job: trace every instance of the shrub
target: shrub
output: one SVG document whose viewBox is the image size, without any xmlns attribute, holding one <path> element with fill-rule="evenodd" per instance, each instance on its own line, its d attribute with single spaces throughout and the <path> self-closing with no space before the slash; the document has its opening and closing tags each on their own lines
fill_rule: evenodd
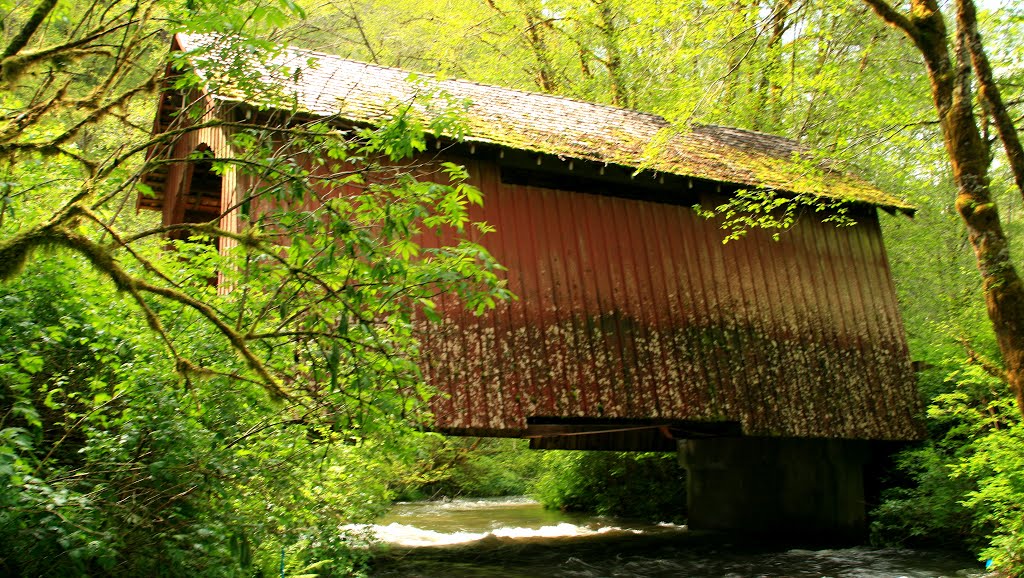
<svg viewBox="0 0 1024 578">
<path fill-rule="evenodd" d="M 993 569 L 1008 575 L 1024 575 L 1024 428 L 1014 400 L 997 373 L 976 363 L 951 363 L 945 367 L 947 391 L 935 394 L 928 409 L 930 440 L 920 447 L 902 452 L 897 461 L 913 482 L 907 487 L 890 488 L 883 494 L 884 502 L 874 511 L 873 541 L 884 544 L 935 545 L 957 546 L 974 551 L 984 560 L 991 560 Z"/>
<path fill-rule="evenodd" d="M 398 489 L 398 498 L 404 500 L 431 499 L 441 497 L 489 497 L 523 495 L 527 493 L 538 472 L 541 454 L 528 449 L 526 440 L 495 438 L 447 438 L 434 434 L 425 434 L 413 443 L 416 448 L 417 455 L 414 470 L 406 473 L 404 482 Z"/>
<path fill-rule="evenodd" d="M 545 507 L 570 511 L 581 511 L 607 515 L 636 517 L 652 521 L 681 521 L 686 515 L 686 482 L 685 473 L 673 453 L 590 452 L 549 450 L 544 452 L 540 475 L 532 492 Z"/>
</svg>

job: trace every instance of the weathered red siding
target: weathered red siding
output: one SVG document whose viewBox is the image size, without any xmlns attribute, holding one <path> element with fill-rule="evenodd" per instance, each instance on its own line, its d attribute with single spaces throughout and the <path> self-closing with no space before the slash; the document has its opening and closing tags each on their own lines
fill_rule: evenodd
<svg viewBox="0 0 1024 578">
<path fill-rule="evenodd" d="M 723 245 L 719 226 L 684 206 L 502 183 L 496 163 L 470 162 L 476 185 L 485 191 L 485 207 L 475 215 L 498 228 L 481 241 L 507 269 L 509 287 L 520 298 L 480 317 L 464 312 L 451 296 L 442 301 L 447 322 L 426 336 L 428 379 L 446 393 L 433 401 L 438 428 L 455 433 L 515 435 L 525 433 L 528 419 L 573 418 L 603 420 L 660 419 L 670 421 L 739 422 L 745 435 L 899 439 L 917 438 L 918 402 L 901 321 L 874 209 L 858 213 L 856 226 L 838 227 L 806 216 L 776 242 L 763 231 L 752 231 L 746 238 Z M 706 206 L 720 201 L 709 192 L 701 197 Z"/>
<path fill-rule="evenodd" d="M 467 99 L 469 140 L 460 144 L 441 139 L 438 155 L 470 154 L 468 169 L 487 200 L 472 216 L 492 223 L 498 231 L 480 240 L 507 269 L 508 286 L 520 298 L 478 317 L 469 313 L 450 295 L 440 298 L 445 323 L 424 330 L 425 374 L 443 393 L 432 401 L 437 428 L 455 434 L 551 436 L 553 447 L 653 448 L 673 436 L 717 434 L 909 440 L 920 436 L 920 406 L 875 210 L 869 204 L 911 213 L 913 208 L 853 176 L 824 165 L 810 179 L 805 165 L 792 159 L 807 152 L 794 141 L 741 129 L 695 125 L 673 135 L 654 152 L 648 145 L 672 125 L 655 115 L 472 83 L 434 79 L 444 93 Z M 407 83 L 408 73 L 317 54 L 319 67 L 306 66 L 312 53 L 292 48 L 288 52 L 303 73 L 278 80 L 308 114 L 336 116 L 339 122 L 376 125 L 392 113 L 389 103 L 415 101 L 423 86 Z M 855 226 L 839 228 L 806 215 L 776 243 L 762 230 L 724 246 L 718 222 L 701 219 L 681 200 L 697 193 L 704 205 L 717 205 L 718 179 L 724 187 L 766 186 L 863 204 Z M 218 204 L 206 189 L 190 194 L 190 163 L 179 162 L 203 144 L 221 159 L 232 156 L 229 131 L 206 125 L 150 152 L 157 166 L 145 178 L 157 195 L 140 199 L 139 206 L 163 210 L 165 225 L 187 218 L 187 202 Z M 234 96 L 184 95 L 171 90 L 163 96 L 154 132 L 160 133 L 192 117 L 175 113 L 188 105 L 202 106 L 205 120 L 230 113 Z M 250 183 L 230 167 L 221 179 L 221 226 L 231 231 L 240 227 L 238 204 Z M 540 182 L 617 193 L 601 195 L 501 182 L 501 163 L 519 175 L 509 182 Z M 626 168 L 642 166 L 661 172 L 663 186 L 633 183 Z M 216 39 L 178 35 L 175 47 L 198 46 Z M 253 215 L 272 210 L 273 203 L 257 200 L 249 207 Z"/>
</svg>

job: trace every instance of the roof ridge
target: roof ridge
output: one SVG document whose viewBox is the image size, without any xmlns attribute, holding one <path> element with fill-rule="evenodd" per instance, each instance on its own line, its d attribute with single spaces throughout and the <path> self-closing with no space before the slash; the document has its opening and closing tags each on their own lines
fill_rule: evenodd
<svg viewBox="0 0 1024 578">
<path fill-rule="evenodd" d="M 663 116 L 658 114 L 620 106 L 594 102 L 575 97 L 539 91 L 515 88 L 457 77 L 443 78 L 436 72 L 429 72 L 401 67 L 384 65 L 341 56 L 307 48 L 289 45 L 284 48 L 288 51 L 301 52 L 322 57 L 328 59 L 362 65 L 367 67 L 390 71 L 399 71 L 429 77 L 437 82 L 452 82 L 460 84 L 467 84 L 504 91 L 567 101 L 650 117 L 669 125 L 673 124 Z M 197 36 L 213 36 L 211 35 L 193 35 Z"/>
<path fill-rule="evenodd" d="M 804 146 L 798 139 L 786 136 L 759 130 L 720 124 L 716 123 L 707 123 L 693 122 L 690 126 L 695 126 L 713 128 L 723 129 L 742 132 L 754 135 L 758 135 L 785 140 Z"/>
<path fill-rule="evenodd" d="M 590 101 L 575 97 L 539 91 L 516 88 L 457 77 L 443 78 L 438 73 L 387 65 L 359 60 L 308 48 L 285 44 L 284 51 L 300 52 L 332 60 L 350 63 L 387 71 L 398 71 L 430 77 L 437 82 L 449 82 L 472 85 L 528 95 L 560 100 L 645 116 L 658 121 L 670 127 L 703 127 L 724 129 L 771 137 L 788 141 L 806 148 L 799 140 L 790 137 L 757 130 L 714 123 L 691 122 L 681 125 L 672 122 L 662 115 L 637 109 Z M 219 35 L 213 34 L 202 34 L 194 33 L 186 36 L 213 38 Z"/>
<path fill-rule="evenodd" d="M 710 123 L 673 122 L 661 115 L 564 96 L 507 87 L 356 60 L 302 47 L 286 46 L 273 57 L 274 66 L 296 67 L 302 73 L 279 79 L 283 90 L 296 99 L 296 105 L 314 114 L 362 122 L 377 122 L 386 111 L 381 106 L 390 99 L 407 97 L 410 87 L 418 92 L 451 91 L 453 97 L 466 99 L 473 104 L 463 115 L 466 138 L 518 150 L 645 169 L 692 178 L 808 194 L 913 211 L 911 206 L 864 180 L 818 158 L 817 164 L 824 172 L 808 171 L 808 167 L 796 158 L 814 150 L 794 138 L 753 130 Z M 244 93 L 229 84 L 219 88 L 216 96 L 259 106 L 261 96 Z M 197 45 L 217 43 L 218 34 L 181 34 L 175 36 L 186 51 Z M 300 63 L 314 58 L 319 65 L 304 68 Z M 422 77 L 423 83 L 409 83 L 409 76 Z M 206 67 L 219 66 L 215 57 Z M 256 74 L 272 75 L 268 70 Z"/>
</svg>

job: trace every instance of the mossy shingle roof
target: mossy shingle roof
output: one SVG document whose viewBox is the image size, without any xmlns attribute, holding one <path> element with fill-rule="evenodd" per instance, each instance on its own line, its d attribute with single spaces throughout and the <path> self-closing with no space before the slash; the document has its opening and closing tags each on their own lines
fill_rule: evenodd
<svg viewBox="0 0 1024 578">
<path fill-rule="evenodd" d="M 265 72 L 263 80 L 280 89 L 279 96 L 299 111 L 366 124 L 380 123 L 405 104 L 429 121 L 429 115 L 439 113 L 438 101 L 458 104 L 466 141 L 486 143 L 519 150 L 630 167 L 738 185 L 809 194 L 912 212 L 914 207 L 859 178 L 828 163 L 809 162 L 808 150 L 794 140 L 758 132 L 715 125 L 694 125 L 681 131 L 661 116 L 562 97 L 428 75 L 349 60 L 338 56 L 290 47 L 271 59 L 271 65 L 284 67 L 275 73 Z M 228 82 L 214 89 L 215 96 L 231 100 L 242 100 L 254 105 L 267 105 Z M 178 34 L 176 43 L 186 52 L 210 46 L 216 40 L 209 36 Z M 204 56 L 196 67 L 199 74 L 213 79 L 217 57 Z"/>
</svg>

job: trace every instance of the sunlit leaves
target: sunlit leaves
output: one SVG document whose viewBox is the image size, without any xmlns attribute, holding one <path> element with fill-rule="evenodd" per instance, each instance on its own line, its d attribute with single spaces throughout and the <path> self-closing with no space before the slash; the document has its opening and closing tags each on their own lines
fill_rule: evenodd
<svg viewBox="0 0 1024 578">
<path fill-rule="evenodd" d="M 819 198 L 809 195 L 784 195 L 772 190 L 738 190 L 724 202 L 711 209 L 705 209 L 698 205 L 693 207 L 694 211 L 702 217 L 710 219 L 720 219 L 720 227 L 724 232 L 723 243 L 740 239 L 753 230 L 768 230 L 773 239 L 778 241 L 781 234 L 793 226 L 798 218 L 805 213 L 821 213 L 821 221 L 838 226 L 850 226 L 856 224 L 855 220 L 848 215 L 849 206 L 841 201 Z"/>
<path fill-rule="evenodd" d="M 30 374 L 38 373 L 42 369 L 43 363 L 43 359 L 37 355 L 33 355 L 28 353 L 25 353 L 18 357 L 18 365 L 25 371 Z"/>
</svg>

